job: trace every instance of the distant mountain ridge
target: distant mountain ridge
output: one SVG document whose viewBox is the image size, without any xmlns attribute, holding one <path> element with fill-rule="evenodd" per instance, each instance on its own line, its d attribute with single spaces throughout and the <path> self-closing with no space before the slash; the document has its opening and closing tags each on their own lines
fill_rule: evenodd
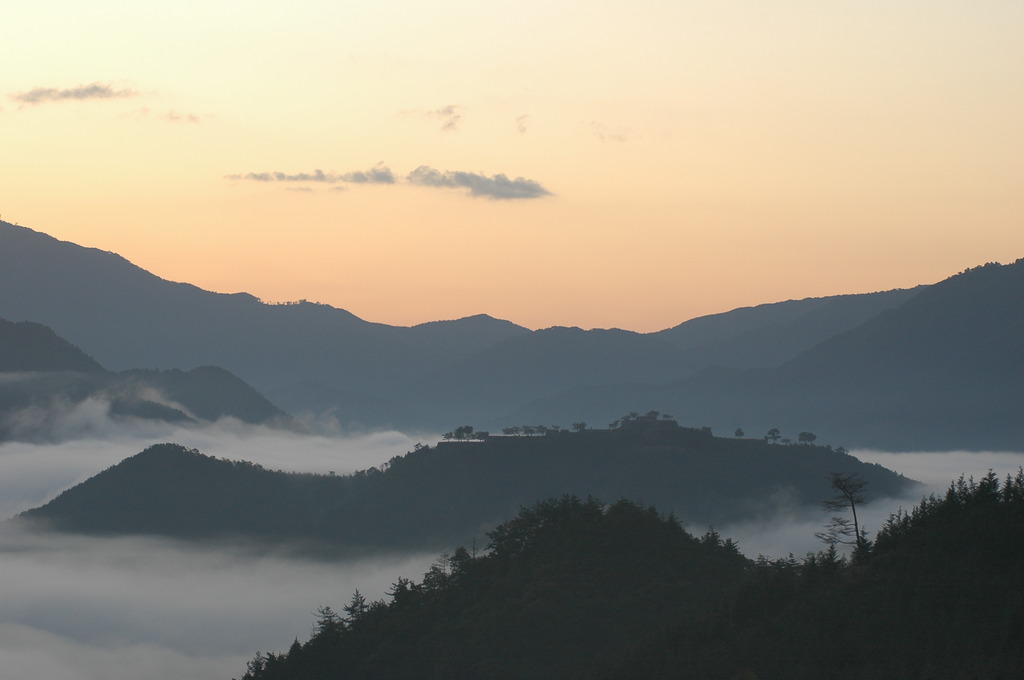
<svg viewBox="0 0 1024 680">
<path fill-rule="evenodd" d="M 763 432 L 774 426 L 791 434 L 799 428 L 809 428 L 852 446 L 885 446 L 903 449 L 985 448 L 1018 450 L 1024 440 L 1024 259 L 1008 265 L 991 264 L 971 269 L 927 288 L 898 307 L 880 313 L 859 326 L 829 338 L 779 366 L 754 370 L 714 369 L 662 385 L 612 385 L 572 389 L 556 397 L 539 401 L 510 416 L 524 423 L 542 413 L 557 419 L 586 408 L 608 417 L 624 408 L 645 408 L 648 403 L 717 428 L 744 427 L 749 432 Z"/>
<path fill-rule="evenodd" d="M 8 439 L 39 440 L 59 439 L 76 434 L 61 426 L 62 418 L 91 400 L 106 405 L 108 416 L 151 419 L 175 422 L 215 421 L 223 417 L 233 417 L 245 422 L 295 427 L 294 421 L 241 379 L 220 367 L 205 366 L 188 371 L 135 369 L 111 373 L 92 358 L 42 324 L 30 322 L 13 322 L 0 318 L 0 442 Z"/>
<path fill-rule="evenodd" d="M 0 317 L 45 323 L 105 365 L 118 370 L 141 366 L 173 369 L 216 364 L 237 375 L 290 412 L 331 413 L 346 427 L 443 430 L 460 421 L 496 427 L 512 423 L 531 406 L 568 391 L 626 384 L 626 392 L 650 393 L 657 386 L 688 379 L 716 366 L 732 369 L 776 367 L 818 344 L 914 297 L 920 289 L 782 302 L 695 319 L 657 333 L 556 328 L 535 331 L 484 315 L 401 328 L 365 321 L 342 309 L 306 302 L 271 306 L 246 293 L 220 294 L 158 278 L 114 254 L 61 241 L 26 228 L 0 222 Z M 593 408 L 583 403 L 570 419 L 594 419 L 611 408 L 611 401 Z M 614 410 L 621 413 L 641 406 L 615 401 Z M 652 403 L 648 407 L 671 411 L 670 404 Z"/>
</svg>

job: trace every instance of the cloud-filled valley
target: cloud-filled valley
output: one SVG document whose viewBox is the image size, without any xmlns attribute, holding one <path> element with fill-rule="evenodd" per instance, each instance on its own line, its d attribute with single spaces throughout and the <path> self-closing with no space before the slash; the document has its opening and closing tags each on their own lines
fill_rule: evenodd
<svg viewBox="0 0 1024 680">
<path fill-rule="evenodd" d="M 205 679 L 236 677 L 259 648 L 272 649 L 294 636 L 307 636 L 318 606 L 342 607 L 356 588 L 373 599 L 382 597 L 399 576 L 419 577 L 437 555 L 395 555 L 341 562 L 304 560 L 252 550 L 240 545 L 195 545 L 153 538 L 112 538 L 27 534 L 11 523 L 0 528 L 0 602 L 0 667 L 22 680 L 156 680 L 169 677 Z M 0 445 L 0 512 L 6 518 L 41 503 L 156 441 L 180 441 L 219 457 L 256 461 L 268 468 L 342 474 L 376 465 L 413 448 L 414 438 L 392 431 L 349 437 L 304 436 L 226 421 L 206 428 L 177 428 L 163 424 L 138 423 L 132 430 L 94 432 L 94 438 L 53 444 L 7 443 Z"/>
<path fill-rule="evenodd" d="M 257 650 L 279 650 L 289 639 L 308 636 L 318 606 L 341 608 L 356 588 L 372 599 L 382 597 L 400 575 L 418 580 L 437 555 L 417 554 L 338 562 L 304 560 L 233 545 L 192 544 L 152 538 L 96 538 L 60 535 L 29 535 L 10 524 L 0 532 L 0 566 L 6 576 L 0 584 L 0 598 L 5 604 L 0 619 L 0 664 L 23 680 L 100 680 L 179 678 L 226 678 L 239 675 Z M 190 428 L 140 422 L 128 430 L 110 425 L 94 430 L 91 438 L 52 444 L 6 443 L 0 446 L 0 509 L 6 517 L 33 506 L 155 442 L 176 441 L 218 457 L 253 461 L 272 469 L 345 473 L 377 465 L 412 449 L 417 441 L 433 443 L 437 436 L 382 432 L 357 436 L 307 436 L 225 420 L 211 426 Z M 889 466 L 928 485 L 912 498 L 882 500 L 865 506 L 865 526 L 875 531 L 890 512 L 912 506 L 924 493 L 941 492 L 959 474 L 980 477 L 990 468 L 1002 475 L 1024 463 L 1024 455 L 1011 453 L 893 453 L 862 451 L 857 456 Z M 821 510 L 790 505 L 780 491 L 775 514 L 742 524 L 717 528 L 722 536 L 735 538 L 744 554 L 799 555 L 821 547 L 812 536 L 826 518 Z M 695 533 L 707 527 L 689 527 Z"/>
<path fill-rule="evenodd" d="M 26 536 L 7 528 L 0 535 L 0 559 L 5 575 L 0 590 L 4 605 L 0 619 L 0 666 L 22 680 L 157 680 L 168 677 L 206 679 L 236 677 L 259 648 L 271 649 L 296 636 L 307 636 L 317 608 L 326 604 L 340 609 L 355 589 L 379 599 L 399 576 L 423 573 L 435 555 L 393 556 L 347 562 L 320 562 L 249 553 L 240 548 L 196 547 L 162 540 L 135 538 L 106 539 L 59 536 Z"/>
</svg>

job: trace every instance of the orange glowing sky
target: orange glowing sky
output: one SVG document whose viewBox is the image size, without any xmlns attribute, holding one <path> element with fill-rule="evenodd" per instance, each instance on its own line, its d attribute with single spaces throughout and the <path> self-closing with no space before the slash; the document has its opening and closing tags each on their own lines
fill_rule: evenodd
<svg viewBox="0 0 1024 680">
<path fill-rule="evenodd" d="M 80 244 L 113 251 L 160 276 L 223 292 L 248 291 L 268 301 L 308 299 L 340 306 L 368 320 L 405 325 L 484 312 L 534 328 L 557 325 L 658 330 L 702 314 L 790 298 L 872 291 L 932 282 L 987 261 L 1008 262 L 1024 256 L 1024 41 L 1024 4 L 1016 1 L 589 1 L 499 3 L 392 0 L 371 3 L 186 0 L 160 5 L 119 0 L 42 0 L 0 8 L 0 36 L 7 56 L 0 72 L 0 217 Z M 357 182 L 375 171 L 394 182 Z"/>
</svg>

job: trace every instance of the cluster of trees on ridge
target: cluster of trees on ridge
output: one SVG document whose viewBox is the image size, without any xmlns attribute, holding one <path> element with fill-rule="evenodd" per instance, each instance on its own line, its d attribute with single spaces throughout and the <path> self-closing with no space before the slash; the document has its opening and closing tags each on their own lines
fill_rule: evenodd
<svg viewBox="0 0 1024 680">
<path fill-rule="evenodd" d="M 256 653 L 242 680 L 413 680 L 484 680 L 503 678 L 607 680 L 626 677 L 786 680 L 888 678 L 951 680 L 1020 678 L 1024 672 L 1024 589 L 1019 578 L 1024 561 L 1024 470 L 1002 482 L 991 472 L 979 481 L 959 479 L 943 497 L 928 497 L 910 511 L 893 513 L 871 543 L 865 539 L 848 560 L 831 540 L 828 548 L 803 558 L 748 559 L 711 529 L 699 538 L 685 532 L 674 518 L 625 500 L 610 505 L 569 496 L 537 503 L 491 531 L 485 555 L 462 547 L 438 560 L 418 584 L 402 577 L 392 588 L 388 599 L 369 602 L 357 591 L 340 612 L 321 607 L 312 637 L 280 653 Z M 859 482 L 842 475 L 832 481 Z"/>
<path fill-rule="evenodd" d="M 672 425 L 678 425 L 670 414 L 652 410 L 643 414 L 633 411 L 609 423 L 607 428 L 611 430 L 622 428 L 641 427 L 662 421 Z M 520 425 L 501 428 L 502 436 L 543 436 L 549 433 L 565 432 L 560 425 Z M 443 434 L 441 438 L 445 441 L 476 441 L 486 439 L 491 436 L 489 431 L 478 431 L 471 425 L 463 425 Z M 765 441 L 769 441 L 774 444 L 780 441 L 784 444 L 792 444 L 792 439 L 783 437 L 779 428 L 772 427 L 768 430 L 764 437 Z M 812 432 L 803 431 L 798 434 L 797 441 L 801 444 L 813 444 L 818 437 Z M 571 431 L 578 433 L 588 429 L 588 423 L 584 421 L 572 422 Z M 734 432 L 736 439 L 747 436 L 742 428 L 737 428 Z M 710 432 L 710 427 L 700 429 Z M 839 447 L 845 452 L 845 448 Z"/>
</svg>

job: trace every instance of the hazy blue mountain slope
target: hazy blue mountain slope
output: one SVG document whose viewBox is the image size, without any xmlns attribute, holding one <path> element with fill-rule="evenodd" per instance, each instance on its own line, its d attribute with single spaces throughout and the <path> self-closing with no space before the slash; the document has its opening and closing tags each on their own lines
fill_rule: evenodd
<svg viewBox="0 0 1024 680">
<path fill-rule="evenodd" d="M 74 371 L 90 373 L 104 371 L 103 367 L 89 356 L 42 324 L 26 321 L 16 323 L 0 318 L 0 372 L 43 371 Z"/>
<path fill-rule="evenodd" d="M 844 443 L 895 446 L 1017 446 L 1020 396 L 1020 290 L 1010 275 L 968 273 L 954 283 L 903 291 L 792 301 L 697 319 L 659 333 L 553 328 L 534 332 L 484 315 L 405 328 L 366 322 L 345 311 L 313 303 L 267 305 L 247 294 L 224 295 L 162 280 L 115 255 L 63 242 L 30 230 L 0 222 L 0 317 L 44 322 L 108 367 L 182 369 L 206 365 L 222 366 L 289 410 L 331 414 L 346 426 L 448 429 L 466 420 L 493 429 L 530 422 L 590 420 L 601 424 L 628 410 L 658 409 L 728 432 L 738 426 L 755 433 L 774 426 L 787 431 L 812 430 Z"/>
<path fill-rule="evenodd" d="M 900 305 L 925 288 L 921 288 L 790 301 L 739 309 L 721 314 L 697 318 L 670 329 L 653 334 L 685 350 L 694 370 L 720 366 L 739 368 L 773 367 L 792 359 L 825 339 L 851 329 L 882 312 Z"/>
<path fill-rule="evenodd" d="M 196 419 L 213 421 L 228 415 L 246 422 L 294 427 L 292 419 L 244 381 L 222 368 L 208 366 L 187 371 L 134 369 L 117 373 L 107 371 L 100 364 L 42 324 L 31 322 L 14 323 L 0 318 L 0 439 L 51 440 L 80 436 L 99 423 L 92 420 L 105 417 L 130 417 L 178 422 Z M 86 408 L 88 415 L 73 417 L 73 412 Z"/>
<path fill-rule="evenodd" d="M 17 320 L 36 320 L 49 325 L 113 370 L 138 367 L 185 368 L 200 365 L 224 366 L 272 397 L 278 389 L 287 394 L 292 386 L 312 381 L 325 387 L 371 397 L 386 405 L 399 398 L 408 380 L 495 343 L 529 331 L 486 316 L 409 328 L 369 323 L 343 310 L 314 303 L 267 305 L 250 295 L 210 293 L 194 286 L 162 280 L 114 254 L 61 241 L 26 228 L 0 223 L 0 315 Z M 369 420 L 388 417 L 386 413 L 370 412 L 363 415 Z"/>
<path fill-rule="evenodd" d="M 291 421 L 290 416 L 272 403 L 251 386 L 225 369 L 211 366 L 205 366 L 186 371 L 171 369 L 162 371 L 135 369 L 118 373 L 118 379 L 121 384 L 137 389 L 154 388 L 173 402 L 181 404 L 193 415 L 204 420 L 213 421 L 228 416 L 253 424 L 261 423 L 287 425 Z"/>
<path fill-rule="evenodd" d="M 559 393 L 570 385 L 584 385 L 628 380 L 658 382 L 686 376 L 691 372 L 685 353 L 657 337 L 617 329 L 584 331 L 578 328 L 554 327 L 519 336 L 444 367 L 412 385 L 411 393 L 424 403 L 442 402 L 465 421 L 489 420 L 525 402 Z"/>
<path fill-rule="evenodd" d="M 660 409 L 725 432 L 739 426 L 759 435 L 771 427 L 781 428 L 785 437 L 806 429 L 845 445 L 899 448 L 1019 448 L 1024 438 L 1024 260 L 1008 265 L 989 265 L 973 269 L 929 287 L 895 309 L 880 314 L 860 326 L 825 341 L 778 368 L 744 371 L 725 369 L 708 370 L 674 383 L 657 386 L 616 385 L 572 390 L 506 416 L 509 422 L 527 422 L 541 412 L 553 417 L 598 418 L 620 413 L 623 407 Z"/>
</svg>

